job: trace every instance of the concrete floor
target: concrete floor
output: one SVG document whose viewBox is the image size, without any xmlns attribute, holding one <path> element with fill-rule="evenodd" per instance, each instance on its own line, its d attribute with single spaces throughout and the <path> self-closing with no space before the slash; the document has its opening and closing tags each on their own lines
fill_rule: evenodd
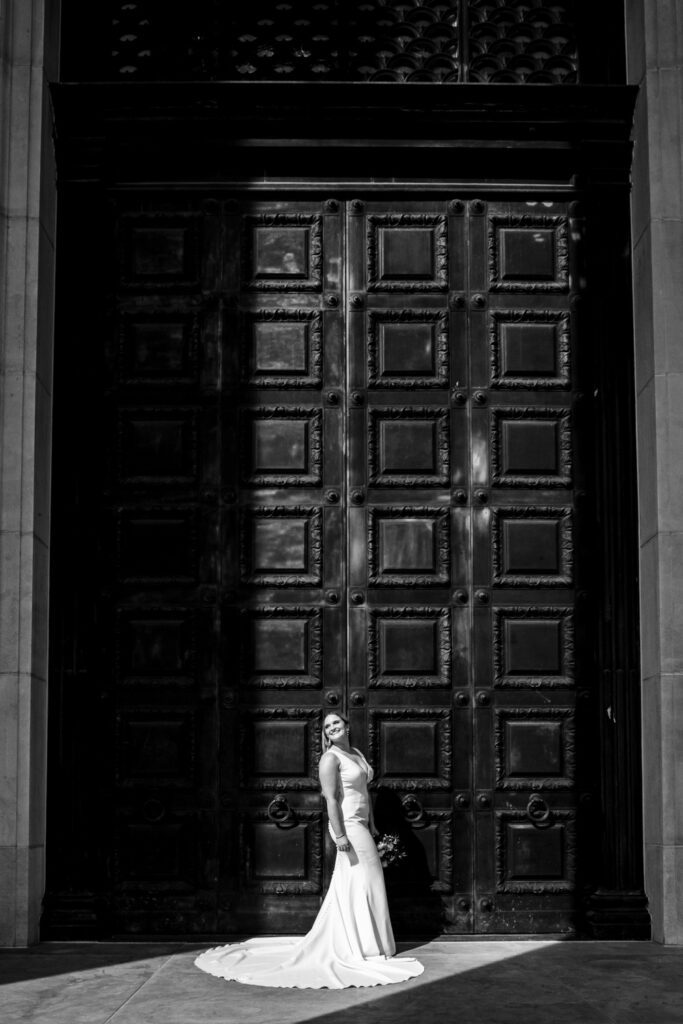
<svg viewBox="0 0 683 1024">
<path fill-rule="evenodd" d="M 523 941 L 502 941 L 403 943 L 399 950 L 418 956 L 426 966 L 423 976 L 407 983 L 381 988 L 307 991 L 267 989 L 220 981 L 193 967 L 193 957 L 205 946 L 182 943 L 50 943 L 26 950 L 0 951 L 0 1021 L 4 1024 L 223 1024 L 408 1024 L 594 1024 L 663 1024 L 683 1021 L 683 947 L 662 947 L 651 943 Z"/>
</svg>

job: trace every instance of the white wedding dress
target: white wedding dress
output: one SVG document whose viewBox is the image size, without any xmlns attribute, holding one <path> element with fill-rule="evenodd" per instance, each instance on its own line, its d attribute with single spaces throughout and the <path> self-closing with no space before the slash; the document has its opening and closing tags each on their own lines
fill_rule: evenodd
<svg viewBox="0 0 683 1024">
<path fill-rule="evenodd" d="M 303 937 L 257 938 L 208 950 L 196 958 L 195 965 L 214 976 L 247 984 L 271 987 L 330 989 L 384 985 L 405 981 L 421 974 L 424 968 L 415 958 L 393 958 L 395 946 L 388 908 L 382 868 L 376 846 L 368 828 L 369 800 L 367 785 L 372 777 L 372 770 L 359 750 L 350 754 L 333 745 L 330 750 L 339 760 L 342 814 L 351 849 L 348 853 L 338 852 L 329 890 L 311 930 Z"/>
</svg>

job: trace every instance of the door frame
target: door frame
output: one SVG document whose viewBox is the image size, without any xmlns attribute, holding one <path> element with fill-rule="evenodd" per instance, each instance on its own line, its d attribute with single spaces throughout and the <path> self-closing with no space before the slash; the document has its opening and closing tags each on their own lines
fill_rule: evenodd
<svg viewBox="0 0 683 1024">
<path fill-rule="evenodd" d="M 248 186 L 255 194 L 280 187 L 297 194 L 310 188 L 312 176 L 338 195 L 352 196 L 362 186 L 354 172 L 363 167 L 366 191 L 442 190 L 446 185 L 462 196 L 546 194 L 576 202 L 588 225 L 586 256 L 590 280 L 601 281 L 600 295 L 589 296 L 579 314 L 594 338 L 591 372 L 593 394 L 585 394 L 585 422 L 590 424 L 596 455 L 596 491 L 584 497 L 595 509 L 602 589 L 593 609 L 599 626 L 593 654 L 597 683 L 596 700 L 584 697 L 587 716 L 600 749 L 601 775 L 594 791 L 583 795 L 603 825 L 593 876 L 585 880 L 583 931 L 598 938 L 641 938 L 650 933 L 642 877 L 636 494 L 632 346 L 623 342 L 631 337 L 628 181 L 630 162 L 629 132 L 636 90 L 628 87 L 569 86 L 553 89 L 512 86 L 336 85 L 317 86 L 213 83 L 166 85 L 137 83 L 110 85 L 60 85 L 52 87 L 57 117 L 62 251 L 69 219 L 87 209 L 94 218 L 106 217 L 109 190 L 180 189 L 224 190 Z M 59 872 L 49 867 L 47 937 L 90 936 L 108 932 L 96 884 L 86 893 L 60 897 Z M 77 783 L 60 741 L 66 675 L 53 640 L 50 834 L 54 837 L 60 812 Z M 84 911 L 61 926 L 60 912 L 70 901 Z M 53 607 L 60 602 L 59 559 L 53 576 Z M 56 418 L 56 466 L 65 465 Z M 57 506 L 68 498 L 57 481 L 54 500 Z M 59 387 L 60 344 L 58 326 L 57 359 Z M 64 540 L 55 532 L 56 551 Z"/>
</svg>

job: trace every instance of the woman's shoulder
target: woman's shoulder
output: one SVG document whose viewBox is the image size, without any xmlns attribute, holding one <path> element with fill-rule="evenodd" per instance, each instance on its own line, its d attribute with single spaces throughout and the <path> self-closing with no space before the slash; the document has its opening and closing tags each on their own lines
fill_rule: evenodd
<svg viewBox="0 0 683 1024">
<path fill-rule="evenodd" d="M 335 765 L 339 765 L 339 759 L 334 748 L 330 748 L 322 754 L 319 763 L 319 767 Z"/>
</svg>

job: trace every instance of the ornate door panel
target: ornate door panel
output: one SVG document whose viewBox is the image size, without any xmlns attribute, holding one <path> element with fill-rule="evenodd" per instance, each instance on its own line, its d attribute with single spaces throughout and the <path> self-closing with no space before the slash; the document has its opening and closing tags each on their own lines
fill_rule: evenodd
<svg viewBox="0 0 683 1024">
<path fill-rule="evenodd" d="M 467 408 L 453 396 L 468 376 L 466 291 L 466 225 L 462 205 L 441 200 L 393 203 L 352 201 L 348 210 L 349 354 L 349 696 L 353 734 L 362 736 L 376 772 L 378 825 L 401 834 L 409 855 L 403 870 L 393 870 L 392 911 L 396 925 L 423 931 L 446 925 L 453 931 L 469 931 L 472 882 L 470 793 L 471 785 L 471 716 L 468 696 L 470 559 L 469 554 L 470 513 L 467 504 L 469 452 Z"/>
<path fill-rule="evenodd" d="M 317 776 L 324 700 L 329 708 L 340 706 L 345 674 L 343 403 L 344 354 L 342 333 L 340 204 L 316 202 L 243 202 L 226 210 L 226 324 L 224 338 L 224 592 L 226 671 L 221 684 L 222 867 L 220 885 L 219 929 L 296 931 L 306 926 L 317 910 L 323 889 L 324 834 Z"/>
<path fill-rule="evenodd" d="M 90 858 L 97 840 L 107 877 L 106 928 L 115 933 L 195 932 L 215 929 L 216 862 L 218 857 L 216 763 L 219 735 L 214 692 L 221 670 L 219 597 L 220 589 L 220 332 L 218 272 L 221 230 L 218 208 L 195 199 L 183 203 L 121 202 L 116 217 L 116 257 L 102 391 L 92 403 L 93 460 L 78 470 L 89 483 L 81 489 L 102 512 L 90 553 L 93 561 L 91 598 L 90 633 L 79 640 L 93 649 L 96 669 L 91 680 L 101 702 L 90 723 L 97 738 L 89 768 L 100 790 L 89 824 Z M 102 309 L 91 320 L 91 344 L 97 347 Z M 84 528 L 93 530 L 89 515 L 83 515 Z"/>
<path fill-rule="evenodd" d="M 440 926 L 452 932 L 565 931 L 571 928 L 576 884 L 575 641 L 577 627 L 574 488 L 581 485 L 572 390 L 576 376 L 572 295 L 578 279 L 571 240 L 579 236 L 564 204 L 533 202 L 505 204 L 455 201 L 350 203 L 348 213 L 349 351 L 349 698 L 354 732 L 362 734 L 377 771 L 379 823 L 402 833 L 410 854 L 403 871 L 393 871 L 393 917 L 412 928 Z"/>
<path fill-rule="evenodd" d="M 119 261 L 114 295 L 115 327 L 109 351 L 101 446 L 115 453 L 104 477 L 106 560 L 100 617 L 106 664 L 111 665 L 112 731 L 114 825 L 107 847 L 113 850 L 110 881 L 112 927 L 121 932 L 296 931 L 306 927 L 316 912 L 323 889 L 323 826 L 317 777 L 323 698 L 330 708 L 341 704 L 345 651 L 342 427 L 344 414 L 340 274 L 341 231 L 339 205 L 180 201 L 166 208 L 148 200 L 121 204 L 117 218 Z"/>
<path fill-rule="evenodd" d="M 575 557 L 579 527 L 573 496 L 583 485 L 574 397 L 577 368 L 575 294 L 579 286 L 575 241 L 580 233 L 564 202 L 492 203 L 470 203 L 470 332 L 472 407 L 473 570 L 473 634 L 475 869 L 475 929 L 480 932 L 566 931 L 571 925 L 577 877 L 576 724 L 575 682 L 577 675 L 577 631 L 576 587 L 582 570 Z"/>
</svg>

